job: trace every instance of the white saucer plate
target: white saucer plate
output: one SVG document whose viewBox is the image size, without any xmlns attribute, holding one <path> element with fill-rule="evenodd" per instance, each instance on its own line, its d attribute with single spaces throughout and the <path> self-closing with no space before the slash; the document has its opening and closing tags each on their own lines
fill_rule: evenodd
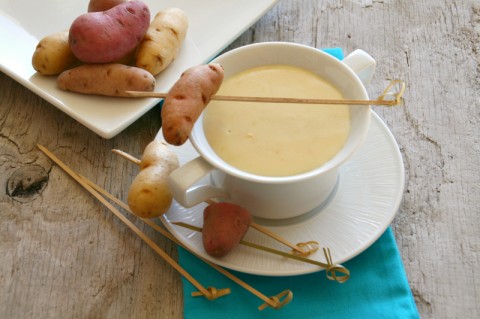
<svg viewBox="0 0 480 319">
<path fill-rule="evenodd" d="M 328 247 L 331 251 L 333 262 L 341 264 L 358 255 L 375 242 L 389 226 L 397 212 L 403 195 L 404 185 L 404 169 L 402 157 L 395 139 L 383 121 L 372 110 L 372 119 L 368 135 L 364 144 L 352 158 L 341 167 L 336 189 L 324 205 L 302 217 L 287 220 L 270 222 L 262 220 L 256 221 L 293 243 L 316 241 L 323 247 Z M 206 254 L 202 244 L 201 233 L 182 227 L 170 224 L 173 222 L 183 222 L 200 227 L 203 223 L 203 210 L 206 205 L 199 205 L 189 209 L 183 208 L 175 202 L 170 210 L 161 219 L 166 228 L 183 244 L 197 254 L 206 259 L 221 266 L 241 272 L 260 275 L 276 276 L 299 275 L 324 270 L 317 266 L 275 255 L 241 245 L 224 258 L 214 258 Z M 254 229 L 250 229 L 245 236 L 245 240 L 281 250 L 287 251 L 289 249 Z M 175 148 L 182 165 L 199 155 L 189 142 L 188 143 L 179 148 Z M 321 249 L 308 258 L 327 263 Z"/>
<path fill-rule="evenodd" d="M 57 1 L 52 0 L 0 0 L 0 71 L 4 73 L 70 116 L 103 138 L 111 138 L 119 133 L 157 104 L 161 99 L 128 99 L 83 95 L 62 91 L 56 87 L 56 76 L 42 76 L 36 73 L 31 64 L 31 59 L 39 40 L 46 36 L 69 28 L 74 19 L 87 11 L 88 1 L 82 0 Z M 230 43 L 267 12 L 278 0 L 231 0 L 227 1 L 217 0 L 164 0 L 160 1 L 143 0 L 149 7 L 152 17 L 160 10 L 170 7 L 176 7 L 185 11 L 189 19 L 189 29 L 184 43 L 177 59 L 163 72 L 158 75 L 155 91 L 166 92 L 179 77 L 182 72 L 189 67 L 209 61 Z"/>
</svg>

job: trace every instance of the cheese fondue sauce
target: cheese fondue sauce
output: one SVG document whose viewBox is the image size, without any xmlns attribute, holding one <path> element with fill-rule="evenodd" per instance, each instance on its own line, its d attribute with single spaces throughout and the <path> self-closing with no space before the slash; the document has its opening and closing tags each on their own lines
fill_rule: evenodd
<svg viewBox="0 0 480 319">
<path fill-rule="evenodd" d="M 289 176 L 303 173 L 318 167 L 333 157 L 343 146 L 349 133 L 350 117 L 348 105 L 327 105 L 236 102 L 211 101 L 204 112 L 204 129 L 207 140 L 218 156 L 228 163 L 246 172 L 264 176 Z M 341 93 L 329 83 L 310 71 L 290 66 L 276 65 L 249 69 L 225 80 L 217 94 L 222 95 L 311 98 L 343 99 Z"/>
</svg>

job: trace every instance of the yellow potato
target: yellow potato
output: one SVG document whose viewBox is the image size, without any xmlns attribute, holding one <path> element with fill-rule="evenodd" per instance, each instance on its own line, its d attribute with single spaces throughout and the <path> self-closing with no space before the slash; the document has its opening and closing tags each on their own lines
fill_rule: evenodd
<svg viewBox="0 0 480 319">
<path fill-rule="evenodd" d="M 150 25 L 138 49 L 134 65 L 148 71 L 154 75 L 158 74 L 171 64 L 178 54 L 185 38 L 188 27 L 188 20 L 186 15 L 181 9 L 175 8 L 169 8 L 157 13 Z"/>
<path fill-rule="evenodd" d="M 70 49 L 68 40 L 69 36 L 69 30 L 56 33 L 47 36 L 40 40 L 34 52 L 32 59 L 32 67 L 38 72 L 45 75 L 56 75 L 68 69 L 78 62 L 78 59 L 75 57 Z"/>
<path fill-rule="evenodd" d="M 157 217 L 167 212 L 171 205 L 173 200 L 167 181 L 169 174 L 179 166 L 178 158 L 174 152 L 169 149 L 167 143 L 160 141 L 153 141 L 146 146 L 140 165 L 140 171 L 131 184 L 128 195 L 128 204 L 133 213 L 138 216 L 144 218 L 152 218 Z"/>
</svg>

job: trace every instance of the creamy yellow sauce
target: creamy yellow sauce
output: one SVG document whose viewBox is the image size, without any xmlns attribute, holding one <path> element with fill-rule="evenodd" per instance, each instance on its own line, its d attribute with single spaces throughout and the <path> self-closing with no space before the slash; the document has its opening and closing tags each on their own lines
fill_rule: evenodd
<svg viewBox="0 0 480 319">
<path fill-rule="evenodd" d="M 219 157 L 230 164 L 244 171 L 263 176 L 288 176 L 303 173 L 318 167 L 333 157 L 343 146 L 347 138 L 350 125 L 350 115 L 347 105 L 324 105 L 236 102 L 211 101 L 205 110 L 204 117 L 204 129 L 207 140 Z M 335 87 L 312 72 L 291 66 L 275 65 L 250 69 L 235 75 L 225 80 L 217 94 L 224 95 L 311 98 L 322 98 L 341 99 L 342 95 Z"/>
</svg>

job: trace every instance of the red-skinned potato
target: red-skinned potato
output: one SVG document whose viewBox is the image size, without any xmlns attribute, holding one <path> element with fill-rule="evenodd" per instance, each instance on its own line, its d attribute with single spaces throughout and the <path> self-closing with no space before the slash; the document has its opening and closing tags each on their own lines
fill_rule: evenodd
<svg viewBox="0 0 480 319">
<path fill-rule="evenodd" d="M 81 61 L 85 63 L 110 63 L 119 60 L 133 50 L 140 43 L 148 28 L 150 23 L 150 12 L 148 6 L 142 1 L 136 0 L 126 2 L 118 5 L 106 11 L 85 13 L 74 20 L 69 31 L 69 45 L 74 55 Z"/>
<path fill-rule="evenodd" d="M 90 0 L 89 3 L 88 8 L 88 12 L 96 12 L 105 11 L 110 9 L 118 5 L 126 2 L 128 0 Z"/>
<path fill-rule="evenodd" d="M 165 139 L 170 144 L 179 146 L 185 143 L 189 136 L 196 121 L 209 102 L 211 98 L 219 89 L 224 77 L 223 68 L 219 63 L 211 63 L 193 67 L 185 71 L 168 92 L 163 104 L 161 113 L 162 121 L 162 132 Z"/>
<path fill-rule="evenodd" d="M 204 248 L 207 253 L 214 257 L 222 257 L 226 255 L 238 245 L 248 230 L 252 222 L 252 218 L 249 212 L 241 206 L 232 203 L 222 202 L 210 204 L 204 211 L 204 221 L 202 231 L 202 239 Z"/>
</svg>

